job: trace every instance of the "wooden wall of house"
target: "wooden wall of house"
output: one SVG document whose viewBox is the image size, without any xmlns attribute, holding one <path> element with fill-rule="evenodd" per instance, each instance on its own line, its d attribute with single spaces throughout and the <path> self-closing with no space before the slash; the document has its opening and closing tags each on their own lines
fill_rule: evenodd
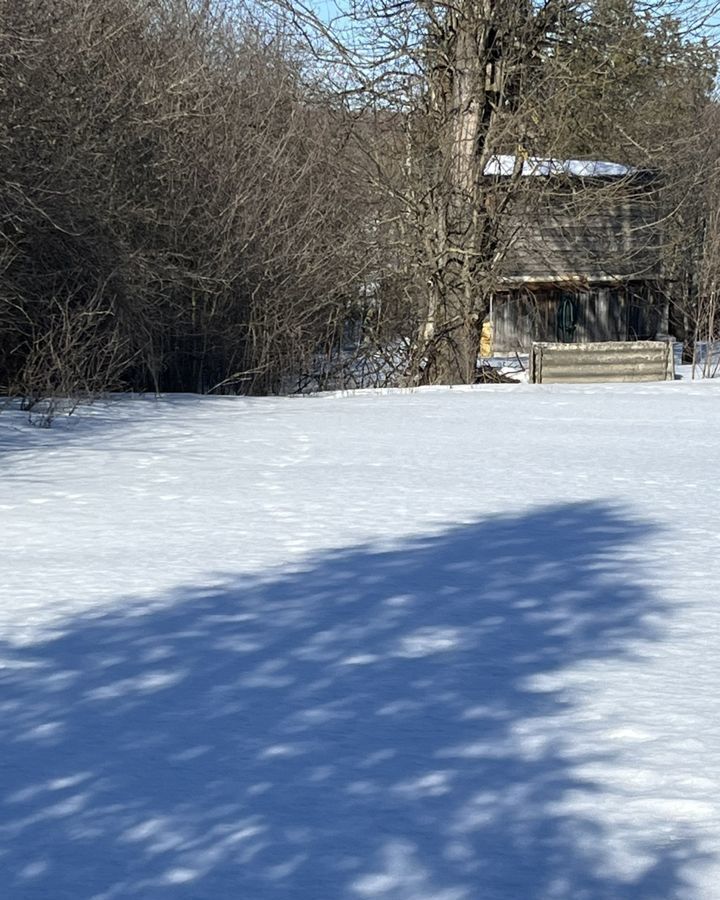
<svg viewBox="0 0 720 900">
<path fill-rule="evenodd" d="M 638 173 L 632 177 L 617 179 L 556 178 L 548 180 L 526 179 L 525 189 L 513 197 L 509 205 L 505 234 L 506 241 L 505 252 L 499 264 L 499 274 L 508 280 L 531 279 L 536 283 L 556 283 L 581 277 L 586 283 L 613 280 L 618 282 L 636 279 L 649 280 L 660 276 L 660 254 L 662 211 L 659 205 L 655 178 L 648 173 Z"/>
<path fill-rule="evenodd" d="M 533 341 L 555 341 L 563 339 L 576 343 L 651 339 L 668 327 L 664 323 L 663 308 L 650 284 L 640 282 L 622 286 L 591 286 L 586 289 L 567 290 L 557 286 L 534 290 L 522 289 L 505 292 L 496 296 L 493 309 L 493 352 L 527 352 Z M 558 306 L 567 297 L 573 302 L 575 310 L 575 327 L 572 337 L 562 337 L 558 331 Z"/>
</svg>

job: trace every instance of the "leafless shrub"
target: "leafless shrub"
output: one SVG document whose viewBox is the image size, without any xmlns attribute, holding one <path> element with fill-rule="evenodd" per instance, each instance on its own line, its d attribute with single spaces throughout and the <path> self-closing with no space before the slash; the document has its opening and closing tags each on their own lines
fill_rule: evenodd
<svg viewBox="0 0 720 900">
<path fill-rule="evenodd" d="M 0 189 L 0 390 L 35 395 L 68 389 L 89 392 L 125 383 L 157 390 L 278 390 L 283 375 L 333 341 L 340 315 L 372 266 L 364 231 L 366 210 L 345 158 L 353 120 L 314 83 L 297 46 L 276 23 L 264 22 L 249 9 L 177 0 L 30 0 L 23 4 L 0 2 L 0 141 L 5 177 Z"/>
</svg>

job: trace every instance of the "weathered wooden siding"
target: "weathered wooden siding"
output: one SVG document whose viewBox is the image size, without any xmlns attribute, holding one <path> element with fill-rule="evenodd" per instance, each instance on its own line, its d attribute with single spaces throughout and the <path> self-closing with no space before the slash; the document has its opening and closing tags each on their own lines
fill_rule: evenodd
<svg viewBox="0 0 720 900">
<path fill-rule="evenodd" d="M 639 173 L 631 178 L 607 179 L 556 178 L 548 180 L 527 179 L 527 190 L 517 194 L 511 201 L 502 243 L 506 249 L 499 265 L 501 279 L 507 284 L 563 282 L 610 283 L 657 278 L 660 273 L 660 221 L 662 217 L 657 200 L 656 182 L 652 176 Z"/>
<path fill-rule="evenodd" d="M 668 342 L 637 341 L 633 342 L 610 342 L 579 344 L 568 344 L 539 342 L 532 345 L 530 357 L 530 381 L 536 383 L 631 382 L 673 380 L 674 374 L 672 344 Z"/>
<path fill-rule="evenodd" d="M 664 303 L 654 295 L 652 285 L 636 283 L 622 286 L 590 286 L 585 289 L 564 290 L 559 287 L 507 291 L 496 295 L 493 310 L 493 348 L 495 352 L 528 351 L 533 341 L 556 341 L 561 337 L 558 333 L 558 308 L 563 299 L 570 299 L 574 306 L 575 326 L 573 333 L 563 337 L 569 342 L 593 342 L 647 339 L 668 329 L 663 315 Z"/>
</svg>

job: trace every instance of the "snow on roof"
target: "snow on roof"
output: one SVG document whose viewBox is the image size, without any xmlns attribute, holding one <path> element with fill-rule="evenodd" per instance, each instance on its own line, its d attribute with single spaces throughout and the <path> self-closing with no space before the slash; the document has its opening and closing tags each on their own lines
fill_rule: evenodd
<svg viewBox="0 0 720 900">
<path fill-rule="evenodd" d="M 629 174 L 634 171 L 631 167 L 606 161 L 596 160 L 562 160 L 549 158 L 529 157 L 523 161 L 521 175 L 569 175 L 579 177 L 621 177 Z M 492 156 L 485 166 L 483 174 L 509 176 L 514 173 L 516 162 L 516 156 L 507 154 Z"/>
</svg>

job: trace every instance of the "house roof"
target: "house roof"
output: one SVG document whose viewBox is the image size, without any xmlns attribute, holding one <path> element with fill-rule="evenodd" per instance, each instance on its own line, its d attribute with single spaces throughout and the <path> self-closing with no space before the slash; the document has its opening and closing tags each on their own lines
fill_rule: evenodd
<svg viewBox="0 0 720 900">
<path fill-rule="evenodd" d="M 523 158 L 521 176 L 540 176 L 563 175 L 592 178 L 623 177 L 637 172 L 634 168 L 621 164 L 599 160 L 560 159 L 533 157 Z M 484 175 L 512 176 L 515 172 L 517 157 L 509 154 L 499 154 L 490 158 L 484 167 Z"/>
</svg>

